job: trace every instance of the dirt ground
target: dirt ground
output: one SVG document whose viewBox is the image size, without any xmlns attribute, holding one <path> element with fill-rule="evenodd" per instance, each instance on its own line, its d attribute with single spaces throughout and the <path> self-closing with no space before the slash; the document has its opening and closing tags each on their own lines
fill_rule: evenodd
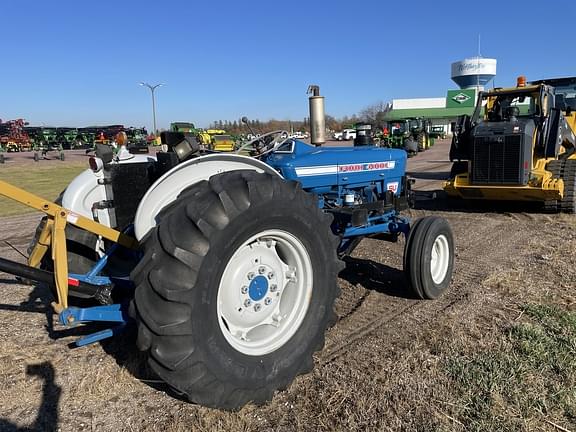
<svg viewBox="0 0 576 432">
<path fill-rule="evenodd" d="M 576 413 L 555 404 L 517 407 L 504 388 L 490 387 L 485 395 L 490 410 L 480 418 L 481 408 L 473 408 L 467 398 L 485 391 L 472 385 L 462 387 L 454 368 L 456 359 L 467 365 L 506 343 L 506 330 L 529 319 L 523 309 L 526 304 L 552 305 L 566 311 L 576 311 L 576 216 L 545 214 L 533 206 L 451 203 L 441 194 L 441 180 L 449 174 L 448 142 L 440 142 L 429 151 L 409 160 L 409 171 L 417 180 L 417 203 L 410 216 L 439 215 L 448 218 L 456 238 L 456 263 L 451 289 L 436 301 L 416 301 L 405 293 L 402 266 L 403 241 L 392 244 L 373 239 L 364 239 L 340 276 L 341 297 L 337 301 L 338 322 L 327 332 L 325 348 L 317 354 L 315 371 L 299 377 L 286 391 L 278 392 L 270 403 L 263 406 L 250 405 L 237 412 L 224 412 L 188 404 L 167 393 L 165 386 L 151 375 L 134 347 L 134 333 L 76 350 L 68 347 L 82 329 L 65 329 L 53 323 L 41 289 L 19 284 L 12 275 L 0 274 L 0 430 L 125 431 L 233 431 L 404 430 L 408 431 L 495 430 L 576 430 Z M 25 250 L 39 216 L 30 215 L 0 219 L 0 257 L 23 260 L 5 241 L 20 250 Z M 537 373 L 522 376 L 536 394 L 544 384 Z M 576 389 L 568 388 L 567 403 L 576 408 Z M 574 386 L 573 375 L 563 385 Z"/>
<path fill-rule="evenodd" d="M 64 161 L 59 160 L 59 151 L 51 151 L 46 154 L 44 158 L 38 161 L 34 161 L 34 152 L 18 152 L 4 153 L 5 159 L 4 166 L 47 166 L 56 166 L 71 163 L 80 163 L 84 162 L 87 164 L 88 155 L 85 150 L 65 150 L 64 153 L 65 157 Z"/>
</svg>

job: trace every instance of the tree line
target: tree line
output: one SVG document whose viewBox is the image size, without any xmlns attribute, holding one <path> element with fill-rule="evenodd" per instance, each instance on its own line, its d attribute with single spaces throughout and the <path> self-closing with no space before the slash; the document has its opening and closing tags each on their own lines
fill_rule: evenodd
<svg viewBox="0 0 576 432">
<path fill-rule="evenodd" d="M 310 126 L 309 118 L 306 117 L 301 120 L 282 120 L 272 119 L 265 121 L 258 119 L 249 120 L 246 125 L 241 119 L 229 120 L 220 120 L 214 121 L 209 125 L 209 129 L 222 129 L 232 134 L 246 134 L 251 132 L 260 133 L 276 130 L 285 130 L 291 132 L 309 132 Z M 391 104 L 381 101 L 366 107 L 357 114 L 337 118 L 327 114 L 325 115 L 326 128 L 332 131 L 340 131 L 346 128 L 353 128 L 356 123 L 361 122 L 369 123 L 376 127 L 382 128 L 384 125 L 384 117 L 386 112 L 390 110 Z"/>
</svg>

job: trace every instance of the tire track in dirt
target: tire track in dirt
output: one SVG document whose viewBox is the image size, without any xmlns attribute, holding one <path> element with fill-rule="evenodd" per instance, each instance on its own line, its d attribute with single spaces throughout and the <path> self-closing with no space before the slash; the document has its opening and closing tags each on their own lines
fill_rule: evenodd
<svg viewBox="0 0 576 432">
<path fill-rule="evenodd" d="M 327 335 L 325 348 L 319 355 L 318 364 L 323 365 L 333 361 L 351 351 L 357 343 L 375 331 L 393 322 L 398 318 L 415 319 L 421 310 L 431 320 L 463 301 L 467 301 L 472 293 L 473 287 L 479 285 L 494 272 L 506 267 L 514 258 L 514 252 L 526 244 L 533 234 L 527 227 L 540 217 L 511 217 L 500 214 L 488 214 L 480 219 L 477 215 L 448 214 L 442 215 L 449 219 L 455 233 L 456 241 L 456 261 L 451 288 L 440 299 L 433 301 L 412 300 L 392 297 L 370 290 L 357 309 L 340 319 Z M 391 325 L 388 331 L 397 327 Z"/>
</svg>

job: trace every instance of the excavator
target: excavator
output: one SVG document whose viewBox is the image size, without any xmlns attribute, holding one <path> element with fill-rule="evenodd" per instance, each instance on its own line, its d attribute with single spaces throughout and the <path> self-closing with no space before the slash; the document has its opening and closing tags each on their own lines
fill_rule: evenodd
<svg viewBox="0 0 576 432">
<path fill-rule="evenodd" d="M 450 150 L 450 159 L 453 163 L 450 178 L 442 185 L 448 196 L 479 200 L 534 201 L 542 203 L 547 211 L 556 212 L 576 213 L 576 77 L 545 79 L 527 83 L 525 76 L 517 78 L 517 87 L 505 88 L 496 88 L 486 92 L 480 92 L 473 116 L 463 115 L 452 125 L 453 137 Z"/>
</svg>

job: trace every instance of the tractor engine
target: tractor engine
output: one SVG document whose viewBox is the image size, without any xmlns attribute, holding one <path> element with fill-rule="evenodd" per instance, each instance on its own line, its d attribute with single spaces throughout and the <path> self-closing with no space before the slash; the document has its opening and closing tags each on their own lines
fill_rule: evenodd
<svg viewBox="0 0 576 432">
<path fill-rule="evenodd" d="M 532 144 L 535 128 L 534 119 L 517 119 L 514 115 L 501 121 L 491 121 L 480 123 L 473 132 L 470 150 L 472 154 L 470 180 L 472 184 L 504 184 L 527 185 L 532 165 Z"/>
<path fill-rule="evenodd" d="M 289 140 L 267 158 L 266 163 L 276 169 L 286 180 L 295 180 L 301 183 L 302 188 L 317 195 L 319 207 L 334 215 L 333 231 L 345 238 L 353 232 L 357 234 L 359 227 L 367 234 L 385 218 L 406 208 L 410 199 L 410 188 L 405 173 L 407 155 L 405 151 L 397 149 L 384 149 L 370 146 L 354 147 L 327 147 L 317 148 L 296 140 Z"/>
</svg>

